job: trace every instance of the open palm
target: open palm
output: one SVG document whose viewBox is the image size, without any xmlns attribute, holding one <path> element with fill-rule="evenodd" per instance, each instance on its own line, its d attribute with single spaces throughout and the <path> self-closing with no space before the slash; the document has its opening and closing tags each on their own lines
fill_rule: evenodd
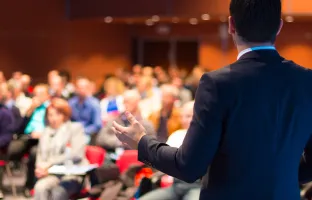
<svg viewBox="0 0 312 200">
<path fill-rule="evenodd" d="M 113 125 L 112 129 L 115 134 L 120 141 L 128 146 L 133 149 L 137 149 L 140 139 L 145 135 L 146 135 L 146 131 L 144 127 L 139 123 L 131 113 L 127 112 L 125 113 L 127 118 L 127 119 L 130 123 L 130 125 L 131 126 L 127 127 L 122 126 L 116 122 L 113 123 Z"/>
</svg>

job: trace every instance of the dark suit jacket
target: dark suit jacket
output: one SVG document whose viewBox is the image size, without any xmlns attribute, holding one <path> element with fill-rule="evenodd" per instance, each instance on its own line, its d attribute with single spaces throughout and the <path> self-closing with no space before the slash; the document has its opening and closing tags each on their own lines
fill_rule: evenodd
<svg viewBox="0 0 312 200">
<path fill-rule="evenodd" d="M 6 149 L 7 147 L 10 143 L 13 137 L 12 126 L 13 120 L 13 116 L 11 112 L 7 107 L 2 104 L 0 104 L 0 148 L 2 151 L 4 147 Z"/>
<path fill-rule="evenodd" d="M 189 182 L 202 178 L 201 200 L 226 200 L 230 199 L 241 200 L 247 199 L 260 200 L 300 200 L 298 179 L 302 181 L 311 180 L 312 145 L 308 145 L 306 149 L 306 158 L 302 163 L 298 178 L 299 163 L 303 151 L 312 133 L 312 71 L 299 66 L 292 62 L 284 59 L 274 50 L 259 50 L 246 53 L 236 62 L 219 70 L 204 74 L 201 79 L 195 100 L 194 115 L 192 122 L 182 145 L 179 149 L 170 147 L 148 136 L 144 136 L 139 143 L 139 160 L 179 179 Z"/>
</svg>

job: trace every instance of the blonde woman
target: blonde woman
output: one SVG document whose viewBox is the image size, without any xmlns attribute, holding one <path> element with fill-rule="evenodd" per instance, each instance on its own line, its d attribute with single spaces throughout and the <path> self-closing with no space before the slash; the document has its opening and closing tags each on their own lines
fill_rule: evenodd
<svg viewBox="0 0 312 200">
<path fill-rule="evenodd" d="M 107 79 L 104 83 L 104 89 L 106 92 L 106 97 L 102 99 L 100 103 L 101 109 L 102 120 L 104 123 L 111 119 L 113 117 L 124 111 L 123 100 L 122 94 L 124 93 L 125 89 L 124 83 L 119 79 L 115 77 L 112 77 Z"/>
</svg>

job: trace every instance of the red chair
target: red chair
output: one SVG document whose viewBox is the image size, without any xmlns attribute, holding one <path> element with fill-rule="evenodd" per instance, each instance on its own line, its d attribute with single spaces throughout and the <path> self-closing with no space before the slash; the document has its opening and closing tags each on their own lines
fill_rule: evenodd
<svg viewBox="0 0 312 200">
<path fill-rule="evenodd" d="M 136 164 L 137 165 L 143 165 L 143 163 L 139 161 L 138 160 L 138 151 L 136 150 L 125 150 L 124 152 L 116 162 L 116 164 L 119 168 L 121 174 L 122 173 L 130 167 L 130 165 Z"/>
<path fill-rule="evenodd" d="M 97 166 L 101 166 L 103 165 L 106 153 L 106 151 L 100 147 L 94 146 L 86 146 L 85 153 L 86 153 L 86 157 L 88 160 L 90 164 L 96 164 Z M 78 195 L 75 195 L 69 199 L 79 199 L 83 198 L 88 197 L 88 192 L 90 188 L 88 186 L 87 188 L 83 188 Z M 82 186 L 84 185 L 84 180 L 86 179 L 83 179 Z"/>
<path fill-rule="evenodd" d="M 96 165 L 101 166 L 103 163 L 106 155 L 106 151 L 100 147 L 94 146 L 87 146 L 86 149 L 86 157 L 88 160 L 90 164 L 98 164 Z"/>
<path fill-rule="evenodd" d="M 161 177 L 160 186 L 161 188 L 165 188 L 169 187 L 173 184 L 174 178 L 168 175 L 165 175 Z"/>
</svg>

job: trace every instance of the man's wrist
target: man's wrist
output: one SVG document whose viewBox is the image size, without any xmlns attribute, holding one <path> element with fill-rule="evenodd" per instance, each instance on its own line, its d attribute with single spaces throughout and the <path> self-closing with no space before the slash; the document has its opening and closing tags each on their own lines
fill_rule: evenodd
<svg viewBox="0 0 312 200">
<path fill-rule="evenodd" d="M 143 136 L 147 135 L 145 134 L 147 133 L 143 132 L 137 137 L 137 143 L 138 145 Z"/>
</svg>

